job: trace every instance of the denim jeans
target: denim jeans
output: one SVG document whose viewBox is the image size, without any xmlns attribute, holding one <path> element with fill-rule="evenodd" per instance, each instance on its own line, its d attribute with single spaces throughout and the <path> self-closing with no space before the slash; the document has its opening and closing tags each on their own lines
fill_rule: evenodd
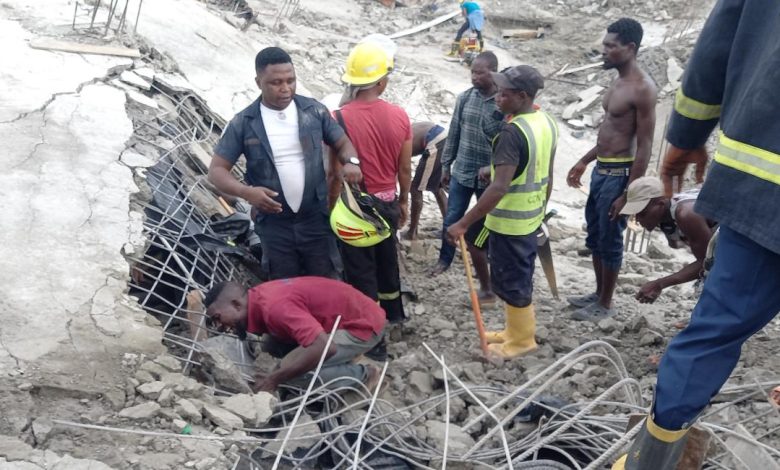
<svg viewBox="0 0 780 470">
<path fill-rule="evenodd" d="M 780 311 L 780 254 L 769 250 L 721 224 L 713 268 L 704 282 L 703 292 L 692 313 L 690 324 L 672 340 L 659 366 L 653 420 L 664 429 L 678 430 L 690 425 L 724 384 L 738 362 L 743 343 L 773 319 Z"/>
<path fill-rule="evenodd" d="M 476 195 L 477 199 L 482 195 L 484 189 L 478 188 L 476 178 L 474 182 L 474 187 L 468 187 L 458 182 L 455 178 L 451 178 L 449 187 L 447 212 L 444 218 L 442 234 L 442 241 L 439 256 L 439 261 L 448 267 L 452 263 L 457 249 L 446 241 L 446 232 L 449 226 L 460 220 L 467 211 L 472 195 Z"/>
<path fill-rule="evenodd" d="M 333 341 L 337 349 L 336 354 L 327 359 L 323 364 L 318 379 L 323 383 L 334 381 L 329 387 L 336 388 L 343 386 L 355 386 L 354 381 L 346 380 L 335 380 L 344 377 L 348 377 L 364 383 L 366 377 L 366 369 L 364 365 L 351 362 L 357 357 L 375 347 L 384 336 L 384 330 L 378 334 L 373 334 L 371 338 L 365 341 L 355 337 L 346 331 L 340 329 L 334 334 Z M 310 372 L 291 380 L 287 383 L 303 388 L 311 381 L 312 373 Z"/>
<path fill-rule="evenodd" d="M 585 209 L 585 215 L 587 227 L 586 247 L 592 250 L 593 255 L 600 258 L 603 266 L 613 271 L 618 271 L 622 263 L 623 251 L 623 233 L 627 224 L 627 216 L 619 216 L 615 221 L 609 220 L 609 210 L 616 199 L 622 195 L 625 190 L 629 176 L 623 176 L 599 175 L 597 165 L 593 170 L 591 178 L 590 190 Z"/>
</svg>

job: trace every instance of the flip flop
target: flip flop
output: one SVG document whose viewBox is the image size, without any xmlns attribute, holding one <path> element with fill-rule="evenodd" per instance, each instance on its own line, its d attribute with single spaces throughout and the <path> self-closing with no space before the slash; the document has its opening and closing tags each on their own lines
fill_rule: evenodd
<svg viewBox="0 0 780 470">
<path fill-rule="evenodd" d="M 567 297 L 567 302 L 573 306 L 581 308 L 587 307 L 589 305 L 598 301 L 599 297 L 596 292 L 582 296 L 575 296 Z"/>
<path fill-rule="evenodd" d="M 576 311 L 571 316 L 572 319 L 579 321 L 590 321 L 596 323 L 606 318 L 613 317 L 617 312 L 613 309 L 608 309 L 595 302 Z"/>
</svg>

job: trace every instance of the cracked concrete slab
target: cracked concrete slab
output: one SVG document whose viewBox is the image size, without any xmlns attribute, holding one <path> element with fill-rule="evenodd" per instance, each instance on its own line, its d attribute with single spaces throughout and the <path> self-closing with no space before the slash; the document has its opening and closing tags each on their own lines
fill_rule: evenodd
<svg viewBox="0 0 780 470">
<path fill-rule="evenodd" d="M 258 51 L 272 44 L 261 44 L 250 35 L 243 33 L 209 10 L 203 3 L 192 0 L 156 0 L 145 4 L 143 13 L 138 25 L 138 33 L 147 39 L 152 46 L 174 59 L 183 74 L 209 106 L 225 120 L 229 120 L 258 96 L 259 92 L 255 83 L 254 58 Z M 299 80 L 297 88 L 298 94 L 311 95 Z M 230 50 L 229 54 L 221 52 Z"/>
<path fill-rule="evenodd" d="M 68 93 L 77 90 L 80 85 L 104 76 L 110 70 L 130 67 L 133 60 L 100 56 L 86 56 L 32 49 L 26 44 L 37 35 L 26 30 L 17 22 L 4 17 L 8 10 L 0 9 L 0 43 L 4 44 L 3 66 L 0 70 L 0 80 L 4 85 L 0 90 L 0 101 L 3 105 L 0 109 L 0 123 L 11 121 L 43 107 L 59 93 Z"/>
<path fill-rule="evenodd" d="M 121 356 L 128 351 L 155 354 L 161 350 L 161 331 L 149 325 L 148 316 L 125 295 L 129 267 L 120 250 L 128 243 L 136 243 L 141 237 L 141 218 L 130 210 L 130 195 L 137 190 L 131 169 L 119 161 L 134 128 L 126 113 L 125 92 L 99 82 L 91 83 L 117 67 L 128 65 L 126 59 L 113 58 L 87 59 L 83 55 L 32 50 L 25 42 L 33 35 L 9 17 L 9 1 L 0 10 L 0 36 L 9 51 L 12 65 L 0 71 L 6 87 L 0 89 L 3 121 L 0 125 L 0 140 L 10 143 L 3 158 L 8 170 L 0 174 L 0 219 L 4 222 L 0 235 L 0 322 L 0 377 L 25 373 L 31 381 L 39 379 L 58 386 L 97 390 L 119 383 Z"/>
</svg>

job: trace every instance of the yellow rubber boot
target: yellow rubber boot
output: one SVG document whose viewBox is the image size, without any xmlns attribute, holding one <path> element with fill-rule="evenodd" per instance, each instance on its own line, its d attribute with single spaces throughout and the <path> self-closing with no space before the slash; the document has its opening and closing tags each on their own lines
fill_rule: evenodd
<svg viewBox="0 0 780 470">
<path fill-rule="evenodd" d="M 452 57 L 458 55 L 458 54 L 460 50 L 460 43 L 459 41 L 457 42 L 453 42 L 451 45 L 451 49 L 449 53 L 446 55 Z"/>
<path fill-rule="evenodd" d="M 534 308 L 532 304 L 526 307 L 517 307 L 506 305 L 506 326 L 505 330 L 502 334 L 504 341 L 497 344 L 491 344 L 489 347 L 490 352 L 505 359 L 513 359 L 536 349 L 537 345 L 535 341 L 535 328 L 536 324 Z"/>
<path fill-rule="evenodd" d="M 506 304 L 505 311 L 505 328 L 501 331 L 485 332 L 487 344 L 491 344 L 502 343 L 506 340 L 508 334 L 509 316 L 509 309 L 513 308 Z"/>
<path fill-rule="evenodd" d="M 488 344 L 504 343 L 507 333 L 506 328 L 505 330 L 493 332 L 486 332 L 486 340 Z"/>
</svg>

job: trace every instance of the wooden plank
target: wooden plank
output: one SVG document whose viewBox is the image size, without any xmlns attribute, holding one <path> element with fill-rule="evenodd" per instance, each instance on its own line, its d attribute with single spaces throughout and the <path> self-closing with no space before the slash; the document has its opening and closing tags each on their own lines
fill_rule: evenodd
<svg viewBox="0 0 780 470">
<path fill-rule="evenodd" d="M 588 69 L 602 66 L 602 62 L 598 62 L 596 63 L 588 64 L 583 66 L 567 69 L 561 72 L 559 72 L 555 75 L 565 75 Z"/>
<path fill-rule="evenodd" d="M 534 29 L 506 29 L 501 31 L 502 37 L 507 38 L 532 39 L 541 38 L 544 34 L 544 28 L 540 28 Z"/>
<path fill-rule="evenodd" d="M 95 45 L 63 41 L 47 38 L 37 38 L 30 41 L 29 46 L 35 49 L 60 51 L 73 53 L 114 56 L 134 58 L 140 58 L 141 54 L 139 50 L 117 46 Z"/>
<path fill-rule="evenodd" d="M 450 13 L 440 16 L 430 21 L 408 29 L 401 31 L 395 33 L 389 36 L 391 39 L 395 39 L 417 33 L 425 30 L 442 23 L 457 16 L 461 13 L 460 8 Z"/>
</svg>

